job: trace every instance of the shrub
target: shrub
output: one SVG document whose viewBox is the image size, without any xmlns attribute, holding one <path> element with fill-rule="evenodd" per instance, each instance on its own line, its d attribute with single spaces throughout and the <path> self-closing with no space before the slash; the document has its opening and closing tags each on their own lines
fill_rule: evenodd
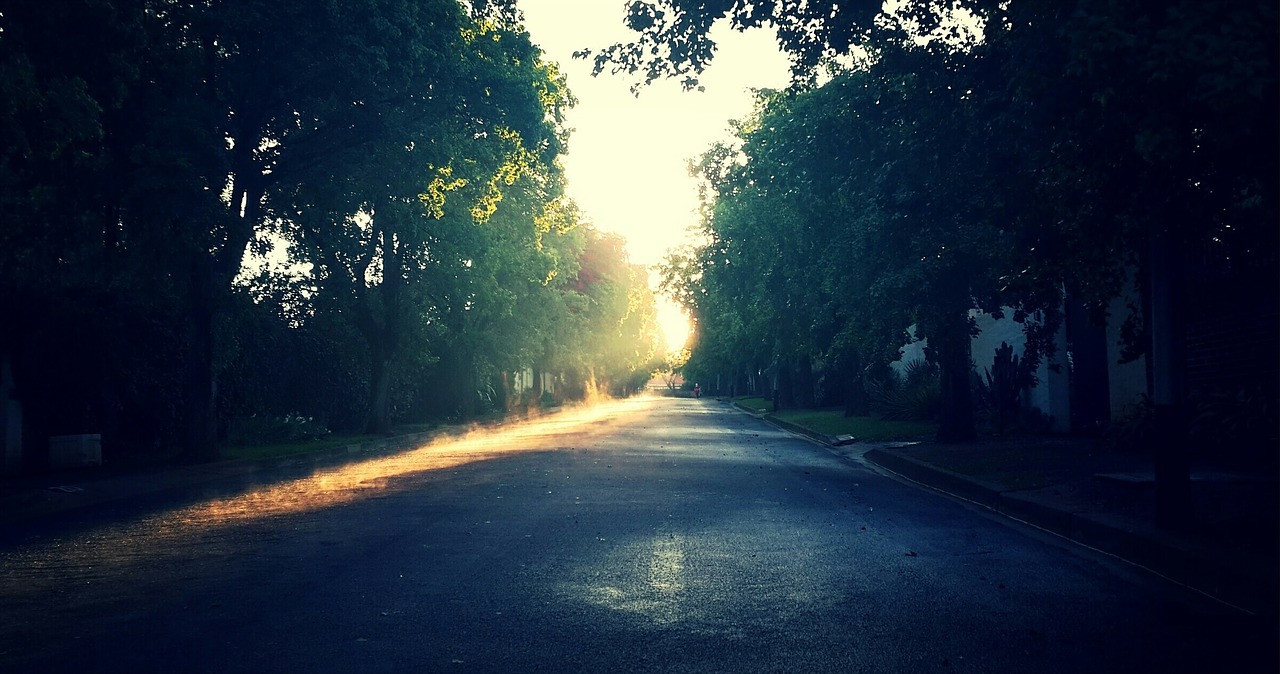
<svg viewBox="0 0 1280 674">
<path fill-rule="evenodd" d="M 940 369 L 936 365 L 920 359 L 914 359 L 905 363 L 901 373 L 891 369 L 883 380 L 868 379 L 867 389 L 872 411 L 883 420 L 912 420 L 927 421 L 936 419 L 941 403 Z"/>
<path fill-rule="evenodd" d="M 291 414 L 283 416 L 257 415 L 235 420 L 228 429 L 228 439 L 231 444 L 242 444 L 253 445 L 283 442 L 299 442 L 312 440 L 328 435 L 330 431 L 324 423 L 316 421 L 313 417 L 306 417 L 299 414 Z"/>
<path fill-rule="evenodd" d="M 1190 398 L 1187 430 L 1188 442 L 1202 455 L 1237 459 L 1256 464 L 1274 464 L 1277 460 L 1276 448 L 1280 443 L 1280 417 L 1276 397 L 1259 388 L 1237 390 L 1233 392 L 1217 391 Z M 1153 451 L 1155 404 L 1144 394 L 1139 401 L 1126 407 L 1123 415 L 1109 426 L 1104 436 L 1109 447 L 1123 451 Z"/>
<path fill-rule="evenodd" d="M 996 349 L 991 367 L 985 369 L 985 378 L 974 376 L 973 381 L 975 410 L 980 417 L 987 417 L 994 433 L 1003 434 L 1009 426 L 1028 430 L 1037 430 L 1046 426 L 1043 413 L 1024 404 L 1023 393 L 1035 384 L 1036 378 L 1028 360 L 1020 358 L 1005 341 Z"/>
<path fill-rule="evenodd" d="M 1149 397 L 1143 394 L 1137 401 L 1125 406 L 1121 415 L 1109 425 L 1103 436 L 1106 446 L 1114 450 L 1130 452 L 1147 452 L 1152 448 L 1154 423 L 1154 403 Z"/>
<path fill-rule="evenodd" d="M 1238 389 L 1234 391 L 1215 391 L 1192 399 L 1193 410 L 1188 431 L 1196 446 L 1218 455 L 1234 455 L 1238 458 L 1271 462 L 1276 461 L 1276 448 L 1280 441 L 1280 418 L 1276 396 L 1268 393 L 1260 387 Z"/>
</svg>

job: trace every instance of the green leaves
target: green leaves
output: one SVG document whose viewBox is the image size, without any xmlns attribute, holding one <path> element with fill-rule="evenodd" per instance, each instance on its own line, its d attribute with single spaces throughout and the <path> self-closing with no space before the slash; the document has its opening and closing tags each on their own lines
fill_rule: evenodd
<svg viewBox="0 0 1280 674">
<path fill-rule="evenodd" d="M 973 308 L 995 313 L 1006 307 L 1026 325 L 1028 362 L 1051 352 L 1051 339 L 1067 292 L 1100 315 L 1144 261 L 1152 232 L 1171 231 L 1203 275 L 1189 302 L 1203 312 L 1261 288 L 1274 300 L 1277 242 L 1277 11 L 1273 3 L 1097 3 L 1074 6 L 1043 2 L 973 3 L 982 12 L 913 1 L 872 26 L 843 6 L 794 33 L 781 15 L 791 2 L 742 2 L 698 8 L 673 0 L 655 5 L 717 17 L 728 13 L 738 29 L 772 22 L 802 75 L 859 40 L 871 48 L 858 66 L 840 68 L 821 86 L 801 77 L 791 91 L 761 96 L 757 112 L 736 124 L 739 144 L 712 147 L 695 167 L 704 181 L 706 246 L 669 259 L 664 286 L 693 311 L 699 340 L 687 367 L 694 378 L 736 371 L 786 373 L 786 362 L 874 362 L 895 356 L 907 324 L 930 341 L 930 356 L 942 364 L 946 399 L 963 397 L 969 366 L 964 347 Z M 706 39 L 704 20 L 656 13 L 635 44 L 671 48 L 651 54 L 677 63 L 651 65 L 644 55 L 618 47 L 601 53 L 602 62 L 641 68 L 650 77 L 696 72 L 706 63 L 681 45 Z"/>
<path fill-rule="evenodd" d="M 581 270 L 584 244 L 576 209 L 564 200 L 557 156 L 564 151 L 564 111 L 574 103 L 555 64 L 546 63 L 521 26 L 512 0 L 458 3 L 455 0 L 247 1 L 234 3 L 174 3 L 167 0 L 70 0 L 5 6 L 0 28 L 0 203 L 8 216 L 0 229 L 0 313 L 14 318 L 15 330 L 0 337 L 0 358 L 53 364 L 37 316 L 51 326 L 83 316 L 110 328 L 62 360 L 90 373 L 78 385 L 87 401 L 61 406 L 53 393 L 69 381 L 46 364 L 22 371 L 23 382 L 46 382 L 26 402 L 33 417 L 76 426 L 101 424 L 107 436 L 120 437 L 127 423 L 206 447 L 217 427 L 215 390 L 235 414 L 307 412 L 383 430 L 396 413 L 453 414 L 477 390 L 488 389 L 503 370 L 518 370 L 549 359 L 555 350 L 592 349 L 605 333 L 611 345 L 627 321 L 646 313 L 639 288 L 648 288 L 622 265 L 613 285 L 599 292 L 601 325 L 585 325 L 571 337 L 589 346 L 558 343 L 557 324 L 572 320 L 566 288 Z M 122 363 L 99 362 L 99 353 L 155 353 L 155 358 L 121 372 Z"/>
</svg>

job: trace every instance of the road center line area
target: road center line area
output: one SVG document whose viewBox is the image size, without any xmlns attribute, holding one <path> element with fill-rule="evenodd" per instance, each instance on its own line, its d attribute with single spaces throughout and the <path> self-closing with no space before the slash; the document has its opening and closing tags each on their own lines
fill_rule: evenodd
<svg viewBox="0 0 1280 674">
<path fill-rule="evenodd" d="M 165 510 L 121 513 L 8 541 L 0 551 L 0 671 L 329 672 L 994 672 L 1275 671 L 1275 628 L 1119 563 L 1009 526 L 949 499 L 882 476 L 715 400 L 642 397 L 565 412 L 509 428 L 444 441 L 402 453 L 248 485 L 232 485 Z"/>
</svg>

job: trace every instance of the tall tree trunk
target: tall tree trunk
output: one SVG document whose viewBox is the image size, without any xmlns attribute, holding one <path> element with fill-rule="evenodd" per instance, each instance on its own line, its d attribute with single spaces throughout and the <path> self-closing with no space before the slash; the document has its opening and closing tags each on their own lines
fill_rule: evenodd
<svg viewBox="0 0 1280 674">
<path fill-rule="evenodd" d="M 215 356 L 219 347 L 216 326 L 227 317 L 226 308 L 232 282 L 239 272 L 245 250 L 252 239 L 261 210 L 260 198 L 263 192 L 265 180 L 254 162 L 252 145 L 238 145 L 233 157 L 233 172 L 236 191 L 225 220 L 225 243 L 216 253 L 210 254 L 203 240 L 198 240 L 190 253 L 192 260 L 188 291 L 188 330 L 189 348 L 184 379 L 184 456 L 199 463 L 219 459 L 217 401 L 219 373 Z"/>
<path fill-rule="evenodd" d="M 366 415 L 365 432 L 371 434 L 386 434 L 390 432 L 391 357 L 380 335 L 366 335 L 370 349 L 370 376 L 369 405 Z"/>
<path fill-rule="evenodd" d="M 1153 433 L 1155 465 L 1157 520 L 1162 527 L 1179 528 L 1188 525 L 1193 517 L 1190 484 L 1190 463 L 1187 445 L 1185 358 L 1185 335 L 1183 316 L 1182 270 L 1178 242 L 1164 225 L 1157 225 L 1151 241 L 1151 290 L 1153 397 L 1154 406 Z"/>
<path fill-rule="evenodd" d="M 936 356 L 940 368 L 941 404 L 939 423 L 936 438 L 938 442 L 964 442 L 977 438 L 972 405 L 971 378 L 972 363 L 971 342 L 967 321 L 962 321 L 943 330 L 937 336 L 930 336 L 929 345 Z"/>
<path fill-rule="evenodd" d="M 854 352 L 847 356 L 844 364 L 840 369 L 840 375 L 846 383 L 847 389 L 844 393 L 844 416 L 850 417 L 865 413 L 867 404 L 861 360 L 858 354 Z"/>
<path fill-rule="evenodd" d="M 462 370 L 457 380 L 462 383 L 458 393 L 460 414 L 463 420 L 471 420 L 475 418 L 477 413 L 477 400 L 478 384 L 474 362 L 474 354 L 468 353 L 458 359 L 458 364 Z"/>
<path fill-rule="evenodd" d="M 774 411 L 791 408 L 795 406 L 793 382 L 790 361 L 784 358 L 779 359 L 774 403 L 775 407 Z"/>
<path fill-rule="evenodd" d="M 380 303 L 381 322 L 368 302 L 361 302 L 358 319 L 370 350 L 370 392 L 366 431 L 373 434 L 385 434 L 390 432 L 390 409 L 391 367 L 399 347 L 401 323 L 402 280 L 394 224 L 395 214 L 384 209 L 375 215 L 382 226 L 381 244 L 383 267 L 382 283 L 368 300 Z"/>
<path fill-rule="evenodd" d="M 193 253 L 188 282 L 188 311 L 187 334 L 188 343 L 183 390 L 184 396 L 184 459 L 193 462 L 207 462 L 218 459 L 217 434 L 217 380 L 214 355 L 215 351 L 214 325 L 218 314 L 215 281 L 208 257 L 198 251 Z"/>
<path fill-rule="evenodd" d="M 807 354 L 798 359 L 793 378 L 793 396 L 796 406 L 800 408 L 813 408 L 815 400 L 814 394 L 815 386 L 811 360 Z"/>
<path fill-rule="evenodd" d="M 530 386 L 526 408 L 535 408 L 540 405 L 541 397 L 543 390 L 543 370 L 536 365 L 531 366 Z"/>
</svg>

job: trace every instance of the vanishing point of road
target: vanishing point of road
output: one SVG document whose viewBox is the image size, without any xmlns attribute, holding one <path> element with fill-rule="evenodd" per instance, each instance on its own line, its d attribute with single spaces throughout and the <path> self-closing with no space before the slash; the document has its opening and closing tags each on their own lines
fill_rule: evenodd
<svg viewBox="0 0 1280 674">
<path fill-rule="evenodd" d="M 9 672 L 1121 672 L 1243 671 L 1274 658 L 1275 634 L 1233 610 L 1123 564 L 890 477 L 715 401 L 648 397 L 557 414 L 496 432 L 315 472 L 231 485 L 183 501 L 117 509 L 109 517 L 71 518 L 0 537 L 0 671 Z"/>
</svg>

